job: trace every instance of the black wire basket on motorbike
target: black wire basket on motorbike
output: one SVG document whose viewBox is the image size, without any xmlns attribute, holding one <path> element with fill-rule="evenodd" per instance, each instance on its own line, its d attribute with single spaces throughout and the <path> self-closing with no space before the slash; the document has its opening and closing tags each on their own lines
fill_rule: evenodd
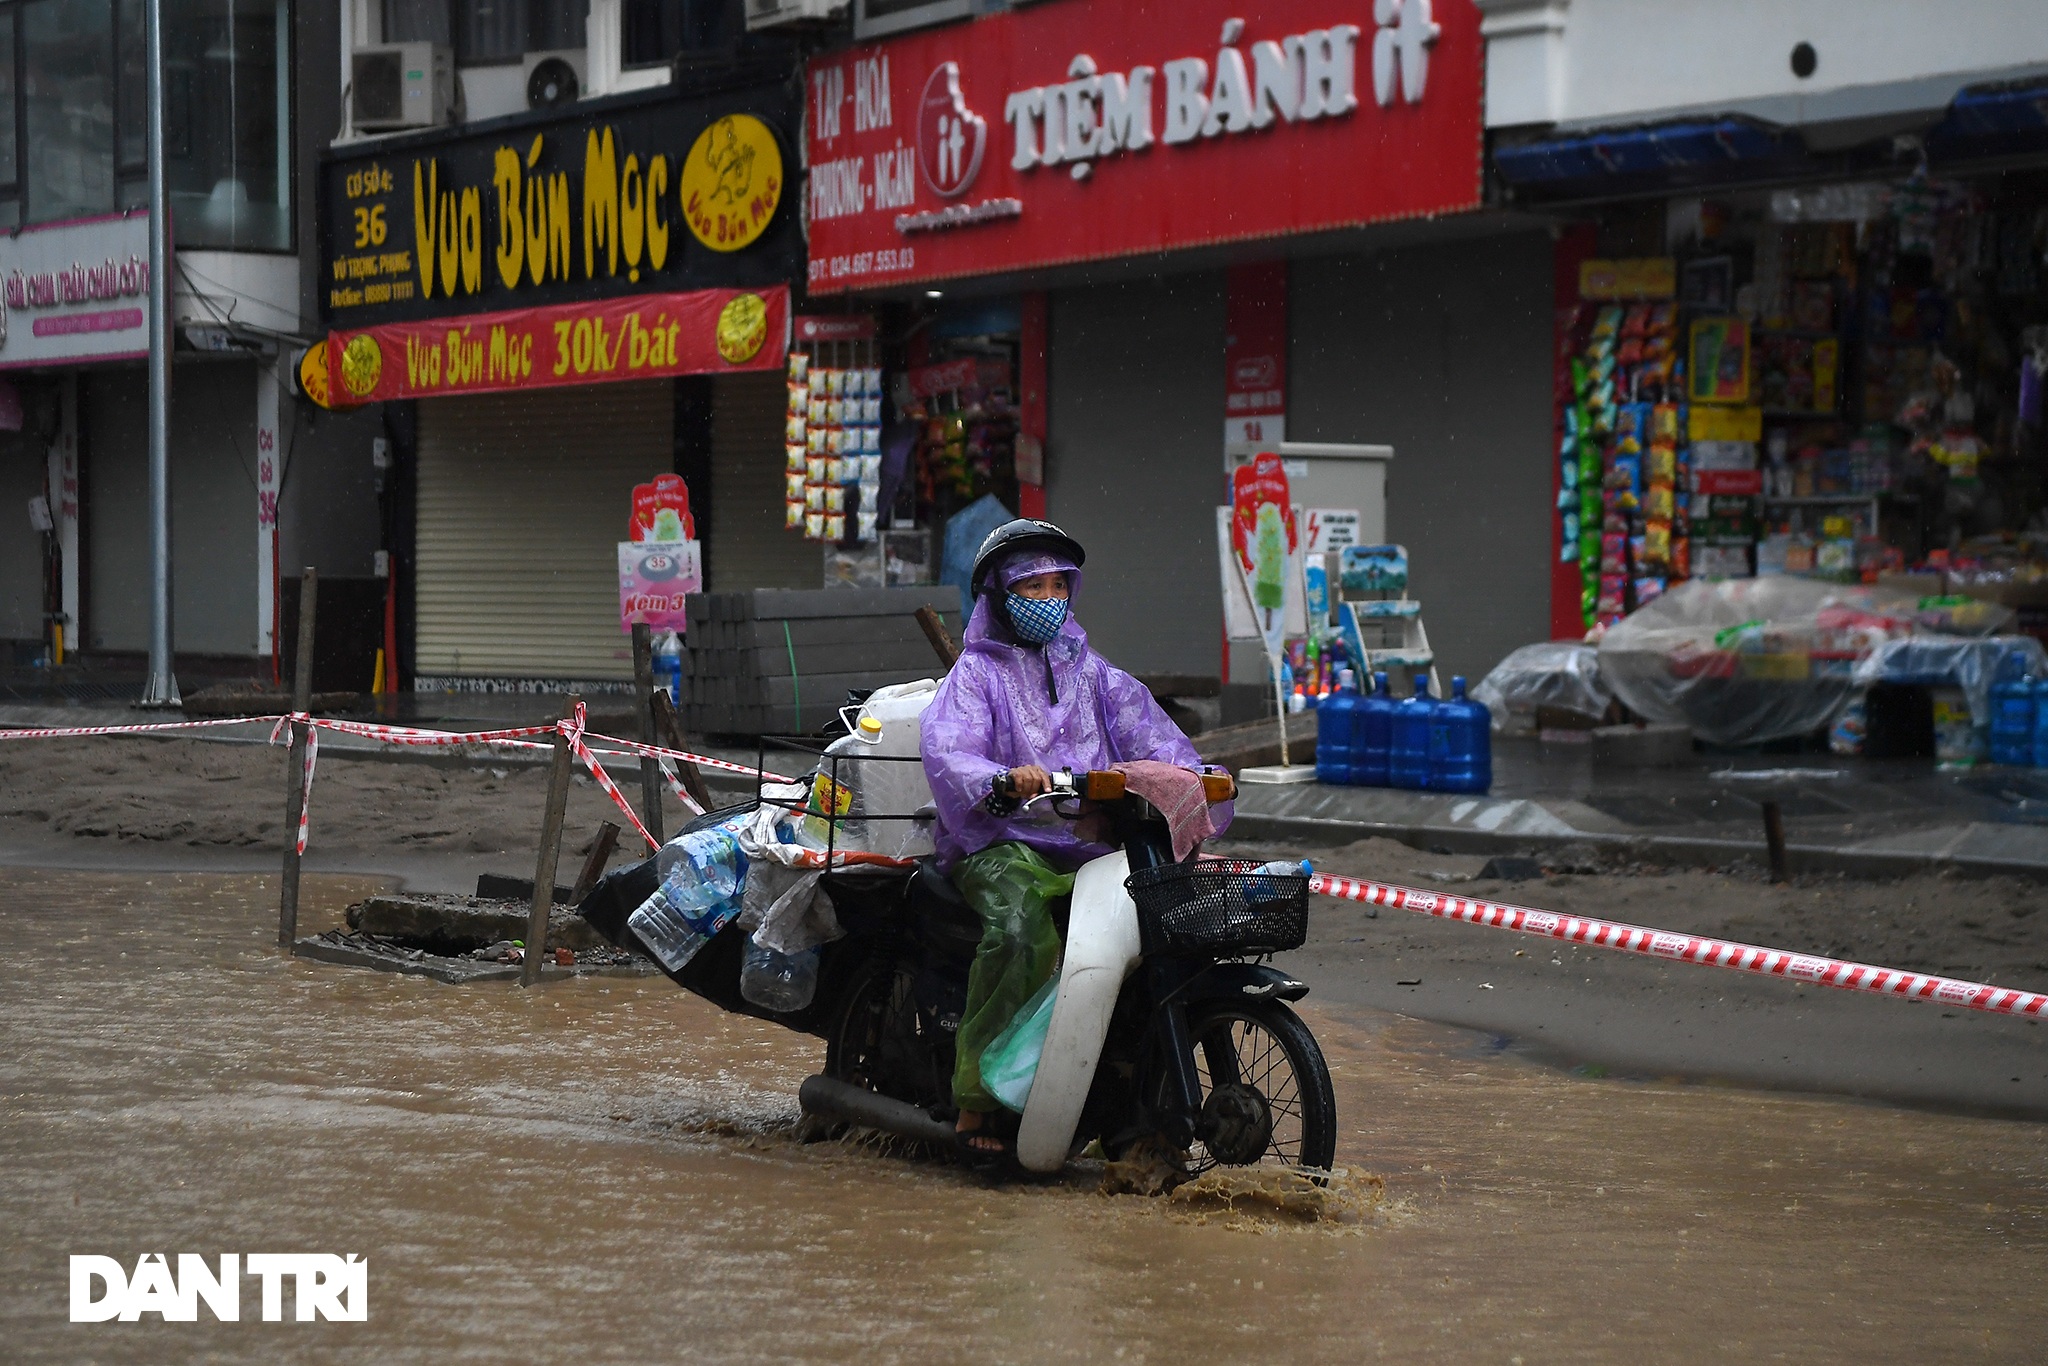
<svg viewBox="0 0 2048 1366">
<path fill-rule="evenodd" d="M 1145 953 L 1200 953 L 1221 957 L 1256 956 L 1298 948 L 1306 941 L 1309 876 L 1257 871 L 1262 865 L 1249 860 L 1205 859 L 1197 862 L 1170 864 L 1134 872 L 1124 882 L 1136 906 Z"/>
</svg>

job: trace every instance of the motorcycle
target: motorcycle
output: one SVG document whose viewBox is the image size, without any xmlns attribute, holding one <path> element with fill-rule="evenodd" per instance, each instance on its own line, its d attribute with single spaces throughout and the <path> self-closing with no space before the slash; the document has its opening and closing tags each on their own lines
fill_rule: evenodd
<svg viewBox="0 0 2048 1366">
<path fill-rule="evenodd" d="M 1185 1174 L 1266 1162 L 1327 1171 L 1334 1157 L 1337 1116 L 1329 1071 L 1310 1029 L 1291 1008 L 1309 986 L 1264 960 L 1305 940 L 1307 876 L 1236 860 L 1172 857 L 1168 821 L 1115 771 L 1053 774 L 1050 790 L 1027 801 L 1062 819 L 1096 816 L 1095 837 L 1113 848 L 1080 868 L 1071 896 L 1050 907 L 1064 945 L 1052 1015 L 1010 1152 L 1027 1173 L 1051 1174 L 1092 1144 L 1113 1160 L 1144 1145 L 1175 1157 Z M 774 1012 L 747 1002 L 738 985 L 746 932 L 728 924 L 670 978 L 721 1007 L 820 1037 L 827 1044 L 824 1072 L 805 1081 L 798 1096 L 805 1114 L 826 1125 L 861 1126 L 955 1152 L 954 1043 L 983 926 L 951 882 L 926 858 L 909 869 L 833 868 L 819 879 L 846 934 L 821 948 L 816 994 L 800 1011 Z M 652 955 L 626 921 L 659 884 L 651 859 L 605 876 L 578 909 L 614 945 Z M 1228 773 L 1202 775 L 1212 804 L 1236 795 Z M 751 808 L 738 807 L 701 816 L 685 830 L 714 826 Z"/>
</svg>

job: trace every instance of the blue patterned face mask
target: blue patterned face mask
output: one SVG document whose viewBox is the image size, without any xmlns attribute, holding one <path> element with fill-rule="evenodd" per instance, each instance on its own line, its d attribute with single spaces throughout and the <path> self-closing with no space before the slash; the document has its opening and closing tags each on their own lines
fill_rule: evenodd
<svg viewBox="0 0 2048 1366">
<path fill-rule="evenodd" d="M 1006 597 L 1007 608 L 1014 632 L 1020 640 L 1033 645 L 1044 645 L 1058 635 L 1067 617 L 1069 601 L 1062 598 L 1033 599 L 1011 592 Z"/>
</svg>

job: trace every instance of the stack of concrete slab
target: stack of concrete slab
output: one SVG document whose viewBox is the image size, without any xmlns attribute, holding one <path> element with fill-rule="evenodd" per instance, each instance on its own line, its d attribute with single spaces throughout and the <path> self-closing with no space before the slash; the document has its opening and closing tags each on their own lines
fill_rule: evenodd
<svg viewBox="0 0 2048 1366">
<path fill-rule="evenodd" d="M 943 667 L 913 614 L 921 607 L 932 606 L 956 641 L 961 633 L 959 593 L 947 585 L 881 589 L 759 589 L 690 597 L 680 696 L 684 725 L 694 733 L 746 735 L 808 733 L 827 723 L 852 692 L 938 675 Z"/>
</svg>

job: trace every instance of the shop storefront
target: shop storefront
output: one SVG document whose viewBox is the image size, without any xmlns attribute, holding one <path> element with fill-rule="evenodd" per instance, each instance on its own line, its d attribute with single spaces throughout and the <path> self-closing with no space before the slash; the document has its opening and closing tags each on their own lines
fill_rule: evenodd
<svg viewBox="0 0 2048 1366">
<path fill-rule="evenodd" d="M 681 99 L 665 92 L 580 103 L 573 117 L 516 117 L 451 134 L 409 136 L 331 155 L 322 168 L 323 301 L 330 332 L 320 359 L 334 405 L 384 404 L 396 459 L 392 548 L 399 573 L 400 663 L 418 688 L 616 683 L 631 677 L 630 647 L 619 629 L 616 554 L 636 486 L 670 472 L 689 482 L 711 588 L 774 584 L 786 549 L 773 479 L 754 489 L 724 472 L 756 468 L 773 477 L 779 463 L 791 282 L 801 263 L 801 226 L 786 183 L 796 170 L 794 100 L 781 86 Z M 815 584 L 815 554 L 801 582 Z"/>
<path fill-rule="evenodd" d="M 1987 597 L 2018 609 L 2022 631 L 2048 630 L 2048 490 L 2041 383 L 2048 372 L 2048 124 L 2038 112 L 2046 85 L 1967 90 L 1898 157 L 1864 153 L 1861 167 L 1832 165 L 1779 134 L 1736 122 L 1718 132 L 1682 127 L 1605 138 L 1699 146 L 1721 184 L 1576 208 L 1560 244 L 1558 355 L 1558 633 L 1616 621 L 1685 579 L 1791 575 Z M 1605 177 L 1591 137 L 1514 143 L 1496 154 L 1504 174 L 1533 194 L 1558 185 L 1581 189 Z"/>
<path fill-rule="evenodd" d="M 1552 250 L 1546 224 L 1483 210 L 1480 35 L 1469 0 L 1365 10 L 1335 4 L 1295 6 L 1284 20 L 1241 20 L 1225 5 L 1138 7 L 1072 4 L 1020 10 L 818 58 L 808 71 L 809 294 L 864 300 L 884 323 L 883 517 L 934 530 L 983 495 L 1058 521 L 1090 545 L 1089 630 L 1116 659 L 1149 673 L 1224 674 L 1214 528 L 1227 440 L 1391 443 L 1387 535 L 1409 543 L 1439 651 L 1456 671 L 1472 672 L 1547 629 L 1547 582 L 1484 567 L 1509 554 L 1537 568 L 1550 556 L 1549 462 L 1529 459 L 1549 431 Z"/>
</svg>

